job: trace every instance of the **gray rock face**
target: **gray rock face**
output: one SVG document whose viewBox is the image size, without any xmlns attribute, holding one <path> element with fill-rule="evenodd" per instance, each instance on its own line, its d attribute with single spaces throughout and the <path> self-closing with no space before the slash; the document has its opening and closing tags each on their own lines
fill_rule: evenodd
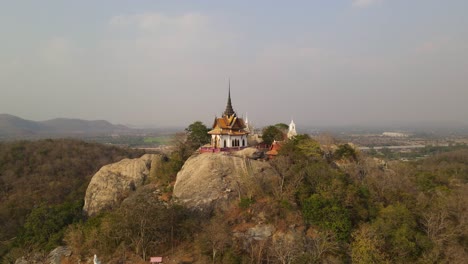
<svg viewBox="0 0 468 264">
<path fill-rule="evenodd" d="M 71 250 L 66 247 L 62 246 L 56 248 L 48 254 L 48 262 L 51 264 L 59 264 L 61 263 L 63 258 L 71 256 L 72 252 Z"/>
<path fill-rule="evenodd" d="M 247 236 L 249 239 L 260 240 L 265 240 L 272 236 L 273 232 L 275 232 L 275 230 L 274 226 L 270 225 L 257 225 L 257 226 L 250 228 L 247 232 Z"/>
<path fill-rule="evenodd" d="M 159 155 L 151 154 L 144 154 L 141 158 L 133 159 L 125 159 L 115 163 L 104 166 L 93 176 L 89 185 L 88 186 L 85 197 L 84 212 L 89 215 L 93 215 L 103 210 L 112 208 L 116 206 L 132 192 L 144 183 L 149 174 L 151 162 L 154 158 L 159 159 Z"/>
<path fill-rule="evenodd" d="M 255 159 L 262 158 L 263 156 L 263 152 L 259 151 L 255 148 L 249 147 L 236 152 L 233 152 L 231 155 L 244 158 Z"/>
<path fill-rule="evenodd" d="M 271 188 L 266 185 L 270 185 L 279 179 L 279 175 L 277 173 L 268 162 L 254 160 L 244 157 L 233 155 L 226 153 L 205 153 L 190 157 L 185 163 L 183 168 L 178 172 L 173 194 L 179 201 L 187 206 L 201 211 L 206 210 L 210 210 L 214 206 L 221 210 L 230 200 L 247 196 L 252 189 L 257 189 Z"/>
<path fill-rule="evenodd" d="M 247 231 L 243 232 L 234 232 L 233 235 L 234 237 L 243 239 L 246 242 L 250 242 L 254 240 L 260 241 L 269 239 L 273 235 L 276 230 L 274 226 L 268 224 L 266 225 L 260 224 L 257 225 L 248 229 Z"/>
<path fill-rule="evenodd" d="M 45 264 L 61 264 L 62 262 L 63 261 L 67 263 L 67 258 L 68 258 L 72 255 L 72 251 L 67 247 L 65 246 L 59 246 L 50 252 L 47 256 L 42 253 L 32 253 L 17 259 L 14 264 L 36 264 L 34 263 L 40 264 L 38 263 Z"/>
</svg>

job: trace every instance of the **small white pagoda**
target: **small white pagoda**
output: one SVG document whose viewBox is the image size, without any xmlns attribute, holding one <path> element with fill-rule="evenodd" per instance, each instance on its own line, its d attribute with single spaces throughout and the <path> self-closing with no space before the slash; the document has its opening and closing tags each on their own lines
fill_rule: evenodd
<svg viewBox="0 0 468 264">
<path fill-rule="evenodd" d="M 293 120 L 291 120 L 291 124 L 290 122 L 289 127 L 287 135 L 288 139 L 290 139 L 296 136 L 297 136 L 296 127 L 296 126 Z"/>
</svg>

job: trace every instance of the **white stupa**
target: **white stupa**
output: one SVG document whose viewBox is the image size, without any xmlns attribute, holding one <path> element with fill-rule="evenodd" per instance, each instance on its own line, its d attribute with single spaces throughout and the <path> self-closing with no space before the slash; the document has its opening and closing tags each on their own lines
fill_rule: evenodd
<svg viewBox="0 0 468 264">
<path fill-rule="evenodd" d="M 296 126 L 293 120 L 291 120 L 291 124 L 290 122 L 288 131 L 287 136 L 290 139 L 297 135 L 296 128 Z"/>
</svg>

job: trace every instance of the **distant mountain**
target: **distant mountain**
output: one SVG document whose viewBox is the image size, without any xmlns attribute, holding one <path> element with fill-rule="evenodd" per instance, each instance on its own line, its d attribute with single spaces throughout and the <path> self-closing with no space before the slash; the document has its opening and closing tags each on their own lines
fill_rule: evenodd
<svg viewBox="0 0 468 264">
<path fill-rule="evenodd" d="M 77 119 L 58 118 L 45 121 L 33 121 L 24 119 L 8 114 L 0 114 L 0 137 L 5 138 L 24 138 L 35 137 L 58 136 L 75 136 L 98 135 L 116 133 L 123 133 L 131 131 L 132 129 L 122 125 L 116 125 L 104 120 L 94 120 L 92 121 Z"/>
<path fill-rule="evenodd" d="M 41 123 L 23 119 L 12 115 L 6 114 L 0 114 L 0 136 L 28 135 L 31 135 L 38 132 L 43 130 L 44 126 Z"/>
<path fill-rule="evenodd" d="M 127 127 L 122 125 L 114 125 L 107 121 L 103 120 L 94 120 L 90 121 L 78 119 L 58 118 L 41 122 L 49 131 L 54 131 L 60 133 L 106 133 L 118 131 L 129 130 L 131 129 Z"/>
</svg>

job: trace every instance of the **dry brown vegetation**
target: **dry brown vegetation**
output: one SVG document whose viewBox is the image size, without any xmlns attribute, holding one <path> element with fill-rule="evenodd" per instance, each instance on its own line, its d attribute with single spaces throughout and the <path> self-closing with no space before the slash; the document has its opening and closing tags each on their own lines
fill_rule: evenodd
<svg viewBox="0 0 468 264">
<path fill-rule="evenodd" d="M 168 256 L 167 263 L 307 263 L 463 263 L 468 257 L 468 207 L 468 150 L 459 150 L 412 162 L 390 162 L 378 161 L 343 145 L 324 153 L 317 142 L 305 136 L 299 136 L 284 144 L 279 156 L 270 162 L 281 176 L 279 181 L 267 183 L 254 177 L 246 182 L 240 199 L 233 201 L 228 210 L 215 210 L 211 215 L 202 215 L 145 192 L 138 190 L 130 203 L 125 203 L 118 209 L 69 226 L 65 233 L 65 242 L 72 248 L 77 259 L 85 260 L 91 255 L 99 251 L 105 263 L 122 263 L 131 259 L 134 263 L 147 260 L 150 254 Z M 171 181 L 190 151 L 181 143 L 179 150 L 168 156 L 160 168 L 164 181 L 154 179 L 158 186 Z M 252 229 L 268 225 L 274 227 L 272 234 L 258 239 L 249 238 L 248 234 Z"/>
<path fill-rule="evenodd" d="M 28 242 L 35 240 L 30 237 L 23 237 L 20 242 L 20 236 L 34 235 L 25 231 L 24 224 L 28 222 L 28 217 L 35 209 L 38 216 L 45 217 L 49 213 L 58 214 L 57 210 L 72 210 L 81 207 L 84 193 L 92 175 L 102 166 L 129 157 L 141 156 L 142 152 L 80 141 L 64 139 L 59 140 L 23 141 L 0 143 L 0 256 L 4 255 L 13 246 L 27 243 L 31 247 L 35 247 Z M 50 237 L 41 239 L 46 245 L 48 240 L 54 240 Z M 51 222 L 51 225 L 57 225 L 61 223 Z M 63 216 L 68 219 L 72 216 Z M 61 241 L 60 236 L 56 240 Z M 31 216 L 29 222 L 33 221 Z"/>
</svg>

